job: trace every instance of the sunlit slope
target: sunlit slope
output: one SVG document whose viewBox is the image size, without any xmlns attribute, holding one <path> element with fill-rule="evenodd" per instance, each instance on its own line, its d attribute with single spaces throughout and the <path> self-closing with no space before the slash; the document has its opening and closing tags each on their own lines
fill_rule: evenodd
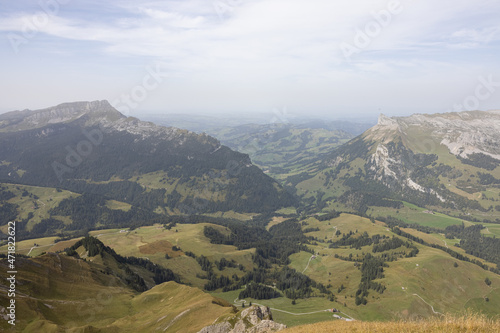
<svg viewBox="0 0 500 333">
<path fill-rule="evenodd" d="M 142 332 L 160 330 L 194 332 L 210 324 L 220 316 L 233 312 L 233 308 L 228 304 L 219 301 L 197 289 L 171 282 L 166 282 L 140 294 L 131 290 L 112 274 L 104 274 L 99 263 L 91 263 L 61 255 L 51 254 L 31 259 L 17 259 L 18 287 L 16 299 L 16 329 L 28 332 L 58 332 L 67 330 L 77 332 L 89 331 L 98 332 Z M 3 281 L 0 292 L 3 305 L 8 301 Z M 5 281 L 6 263 L 2 258 L 2 280 Z M 10 325 L 2 321 L 0 328 L 7 330 Z"/>
<path fill-rule="evenodd" d="M 122 256 L 131 256 L 148 259 L 179 274 L 183 281 L 201 288 L 208 281 L 197 277 L 205 274 L 196 260 L 184 253 L 188 251 L 198 256 L 204 255 L 212 262 L 223 259 L 232 260 L 243 266 L 247 270 L 251 270 L 254 266 L 252 258 L 255 249 L 239 250 L 234 246 L 218 244 L 211 244 L 209 239 L 203 235 L 204 226 L 209 226 L 224 231 L 224 227 L 206 223 L 198 224 L 179 224 L 169 231 L 160 225 L 138 228 L 131 231 L 127 229 L 114 229 L 91 231 L 90 235 L 95 236 L 107 246 L 109 246 Z M 54 252 L 61 251 L 72 246 L 79 238 L 53 243 L 58 237 L 47 237 L 22 241 L 17 244 L 20 254 L 36 256 L 44 252 Z M 245 272 L 237 268 L 227 267 L 221 272 L 214 266 L 215 273 L 230 276 L 234 274 L 241 277 Z M 7 253 L 7 244 L 0 248 L 0 253 Z"/>
</svg>

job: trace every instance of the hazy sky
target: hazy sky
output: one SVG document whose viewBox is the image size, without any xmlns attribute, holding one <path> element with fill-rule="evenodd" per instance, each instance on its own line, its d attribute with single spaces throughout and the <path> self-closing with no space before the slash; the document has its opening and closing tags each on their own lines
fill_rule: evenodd
<svg viewBox="0 0 500 333">
<path fill-rule="evenodd" d="M 253 112 L 264 113 L 276 108 L 295 114 L 326 114 L 339 117 L 374 115 L 383 112 L 390 115 L 403 115 L 416 112 L 442 112 L 464 109 L 500 109 L 500 1 L 473 0 L 403 0 L 399 1 L 357 0 L 257 0 L 102 1 L 54 0 L 27 1 L 0 1 L 1 111 L 42 108 L 70 101 L 106 99 L 126 114 L 161 112 L 170 113 Z"/>
</svg>

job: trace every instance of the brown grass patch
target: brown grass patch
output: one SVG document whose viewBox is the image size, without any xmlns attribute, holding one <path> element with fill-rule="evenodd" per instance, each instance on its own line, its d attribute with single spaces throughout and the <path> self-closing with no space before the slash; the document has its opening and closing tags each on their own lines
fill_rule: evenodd
<svg viewBox="0 0 500 333">
<path fill-rule="evenodd" d="M 50 248 L 50 252 L 55 252 L 62 251 L 67 248 L 69 248 L 75 244 L 79 239 L 72 239 L 74 240 L 61 241 L 57 243 Z"/>
<path fill-rule="evenodd" d="M 180 256 L 184 253 L 181 251 L 174 251 L 172 250 L 173 244 L 166 240 L 160 240 L 140 246 L 139 249 L 140 253 L 145 254 L 149 254 L 164 253 L 168 254 L 171 258 Z"/>
</svg>

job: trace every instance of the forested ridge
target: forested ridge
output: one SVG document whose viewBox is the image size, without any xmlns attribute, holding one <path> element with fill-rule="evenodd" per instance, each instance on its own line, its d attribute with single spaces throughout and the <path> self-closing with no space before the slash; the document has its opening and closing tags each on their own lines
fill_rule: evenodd
<svg viewBox="0 0 500 333">
<path fill-rule="evenodd" d="M 271 212 L 282 207 L 297 205 L 296 198 L 282 189 L 277 182 L 251 163 L 247 155 L 230 150 L 211 137 L 180 130 L 174 131 L 171 138 L 160 135 L 143 136 L 126 131 L 102 130 L 96 127 L 85 127 L 85 117 L 67 123 L 50 124 L 42 128 L 0 133 L 1 146 L 0 153 L 0 170 L 0 182 L 65 189 L 76 193 L 109 199 L 125 202 L 139 209 L 153 211 L 160 207 L 166 209 L 177 209 L 186 214 L 197 214 L 231 210 L 242 212 Z M 165 176 L 162 180 L 163 184 L 176 182 L 176 186 L 187 189 L 181 197 L 177 191 L 168 192 L 163 188 L 148 188 L 139 182 L 139 176 L 159 171 Z M 76 150 L 79 143 L 89 140 L 85 133 L 99 130 L 101 142 L 93 145 L 89 156 L 79 156 Z M 14 217 L 14 207 L 4 201 L 10 199 L 6 193 L 0 196 L 0 216 L 7 218 Z M 86 212 L 81 212 L 87 216 L 80 216 L 78 220 L 95 220 Z M 224 193 L 217 201 L 212 199 L 213 193 Z M 89 227 L 88 221 L 81 228 Z M 111 218 L 122 219 L 114 214 Z M 66 165 L 67 161 L 73 161 L 70 165 Z M 72 205 L 80 205 L 76 200 Z M 78 222 L 72 228 L 78 228 Z M 86 205 L 93 204 L 87 200 Z"/>
</svg>

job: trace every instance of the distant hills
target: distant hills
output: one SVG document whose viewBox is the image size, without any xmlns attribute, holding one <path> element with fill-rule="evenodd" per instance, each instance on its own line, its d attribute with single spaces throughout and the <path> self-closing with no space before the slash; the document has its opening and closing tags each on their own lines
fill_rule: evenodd
<svg viewBox="0 0 500 333">
<path fill-rule="evenodd" d="M 222 129 L 212 133 L 224 143 L 233 149 L 247 154 L 251 157 L 253 162 L 260 166 L 265 172 L 277 179 L 282 179 L 290 175 L 309 170 L 329 152 L 351 139 L 353 135 L 341 130 L 333 130 L 322 128 L 312 128 L 289 124 L 278 124 L 260 125 L 248 124 Z"/>
<path fill-rule="evenodd" d="M 286 109 L 280 110 L 275 108 L 273 112 L 265 113 L 255 113 L 239 114 L 241 113 L 212 115 L 188 114 L 140 114 L 141 118 L 165 126 L 183 128 L 199 133 L 205 132 L 218 138 L 220 137 L 216 134 L 245 125 L 259 126 L 286 125 L 294 128 L 305 129 L 322 129 L 332 131 L 341 130 L 355 136 L 362 133 L 376 123 L 377 118 L 349 119 L 333 119 L 326 114 L 320 118 L 310 115 L 301 115 L 289 114 Z"/>
<path fill-rule="evenodd" d="M 372 126 L 369 122 L 338 120 L 333 121 L 283 115 L 277 113 L 266 116 L 257 114 L 252 116 L 237 118 L 230 116 L 199 116 L 175 115 L 146 115 L 147 119 L 163 125 L 172 125 L 192 130 L 201 133 L 207 133 L 217 138 L 225 145 L 235 150 L 249 155 L 252 161 L 275 179 L 281 180 L 291 175 L 315 169 L 315 164 L 321 161 L 322 157 L 335 148 Z"/>
</svg>

